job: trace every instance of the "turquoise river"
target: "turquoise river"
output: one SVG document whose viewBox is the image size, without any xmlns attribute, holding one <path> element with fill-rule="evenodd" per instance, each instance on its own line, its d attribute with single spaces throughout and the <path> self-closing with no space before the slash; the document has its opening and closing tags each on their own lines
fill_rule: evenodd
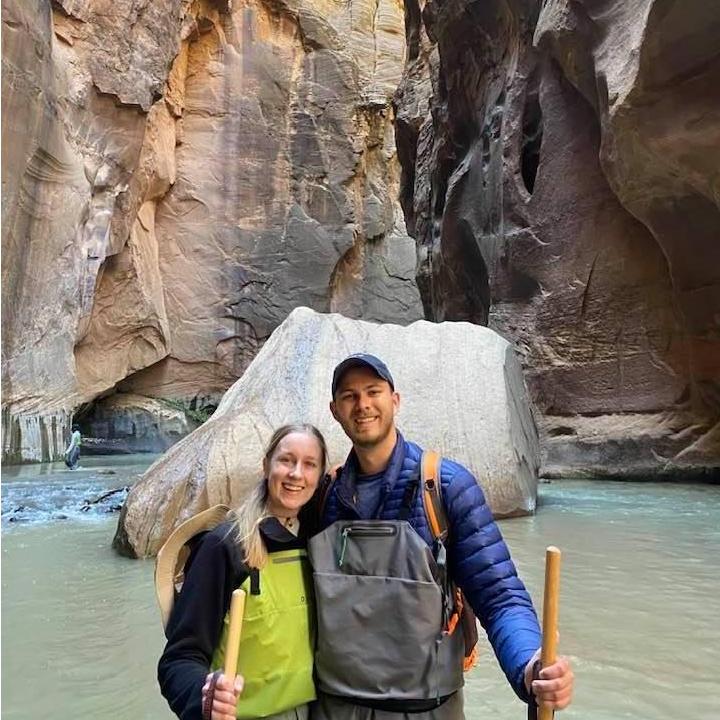
<svg viewBox="0 0 720 720">
<path fill-rule="evenodd" d="M 540 486 L 540 504 L 536 516 L 500 522 L 519 571 L 540 610 L 545 546 L 553 543 L 563 550 L 560 616 L 560 650 L 572 659 L 577 677 L 574 705 L 559 715 L 559 720 L 712 720 L 720 717 L 720 485 L 696 485 L 559 481 Z M 129 483 L 153 459 L 146 456 L 84 458 L 83 467 L 71 473 L 58 464 L 4 469 L 2 491 L 2 717 L 6 720 L 91 718 L 95 720 L 170 720 L 171 716 L 156 686 L 155 665 L 164 641 L 153 593 L 153 561 L 133 561 L 119 557 L 109 548 L 118 516 L 93 505 L 83 512 L 83 501 Z M 496 665 L 490 647 L 483 642 L 480 664 L 466 678 L 467 720 L 515 720 L 525 718 L 524 706 L 516 699 Z"/>
</svg>

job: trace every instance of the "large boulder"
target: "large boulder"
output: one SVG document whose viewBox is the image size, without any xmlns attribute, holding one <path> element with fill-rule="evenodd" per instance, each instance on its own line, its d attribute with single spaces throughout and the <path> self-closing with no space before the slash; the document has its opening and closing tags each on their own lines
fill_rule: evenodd
<svg viewBox="0 0 720 720">
<path fill-rule="evenodd" d="M 140 557 L 154 555 L 173 528 L 181 521 L 215 503 L 238 504 L 259 476 L 264 447 L 274 429 L 288 422 L 310 422 L 320 428 L 327 440 L 332 464 L 344 460 L 350 443 L 329 412 L 330 382 L 334 366 L 351 352 L 366 351 L 382 356 L 392 371 L 401 400 L 397 426 L 409 438 L 467 465 L 479 480 L 496 515 L 504 516 L 531 513 L 535 507 L 539 453 L 537 437 L 519 364 L 510 345 L 494 331 L 467 323 L 430 323 L 422 320 L 405 327 L 351 320 L 336 314 L 320 314 L 306 308 L 297 308 L 274 333 L 239 381 L 227 392 L 212 418 L 160 458 L 131 490 L 120 519 L 114 545 L 123 554 Z"/>
</svg>

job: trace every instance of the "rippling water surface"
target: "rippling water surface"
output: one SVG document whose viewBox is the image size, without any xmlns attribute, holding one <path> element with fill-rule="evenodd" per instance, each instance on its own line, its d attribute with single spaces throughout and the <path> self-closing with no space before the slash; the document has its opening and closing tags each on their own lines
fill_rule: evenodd
<svg viewBox="0 0 720 720">
<path fill-rule="evenodd" d="M 564 482 L 541 486 L 541 505 L 535 517 L 504 521 L 500 524 L 520 571 L 539 608 L 541 603 L 544 550 L 547 544 L 557 544 L 564 552 L 560 609 L 561 651 L 571 657 L 578 677 L 575 704 L 559 716 L 563 720 L 715 720 L 720 712 L 720 486 Z M 125 459 L 119 466 L 98 458 L 95 467 L 115 470 L 115 475 L 100 474 L 87 466 L 83 475 L 23 469 L 15 479 L 3 474 L 2 599 L 2 687 L 3 719 L 35 718 L 171 719 L 155 686 L 155 663 L 164 642 L 152 587 L 153 562 L 126 560 L 115 555 L 109 546 L 118 516 L 78 510 L 86 496 L 120 486 L 149 462 L 146 458 Z M 484 644 L 480 665 L 468 676 L 467 720 L 514 720 L 524 717 L 524 706 L 515 698 L 496 666 L 491 649 Z M 38 515 L 27 509 L 24 520 L 9 521 L 11 507 L 31 503 L 39 505 Z"/>
<path fill-rule="evenodd" d="M 151 463 L 155 456 L 147 455 L 88 456 L 81 457 L 81 463 L 74 471 L 67 468 L 64 463 L 53 463 L 2 467 L 2 530 L 8 531 L 20 525 L 49 523 L 55 521 L 79 520 L 83 522 L 104 516 L 124 500 L 123 489 L 133 482 Z"/>
</svg>

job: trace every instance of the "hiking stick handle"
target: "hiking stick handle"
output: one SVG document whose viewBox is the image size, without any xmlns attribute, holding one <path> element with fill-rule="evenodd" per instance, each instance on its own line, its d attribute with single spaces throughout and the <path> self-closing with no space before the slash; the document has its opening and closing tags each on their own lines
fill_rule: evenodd
<svg viewBox="0 0 720 720">
<path fill-rule="evenodd" d="M 558 642 L 558 617 L 561 552 L 557 547 L 549 546 L 546 550 L 546 560 L 543 611 L 543 629 L 541 653 L 541 664 L 543 668 L 555 662 Z M 539 720 L 552 720 L 554 713 L 553 709 L 541 706 L 538 713 Z"/>
<path fill-rule="evenodd" d="M 245 605 L 245 592 L 241 589 L 236 589 L 232 595 L 229 616 L 229 629 L 226 644 L 226 648 L 224 668 L 224 677 L 233 683 L 237 673 L 238 653 L 242 625 Z"/>
</svg>

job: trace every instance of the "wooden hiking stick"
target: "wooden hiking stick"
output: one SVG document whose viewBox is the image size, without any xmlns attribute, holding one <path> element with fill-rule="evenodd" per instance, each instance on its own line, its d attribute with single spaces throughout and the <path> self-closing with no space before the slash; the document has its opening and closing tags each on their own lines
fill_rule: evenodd
<svg viewBox="0 0 720 720">
<path fill-rule="evenodd" d="M 558 640 L 558 610 L 561 552 L 557 547 L 549 546 L 546 550 L 546 562 L 543 609 L 543 629 L 541 655 L 541 664 L 542 668 L 555 663 Z M 554 709 L 541 706 L 538 712 L 538 720 L 552 720 L 554 716 Z"/>
<path fill-rule="evenodd" d="M 245 605 L 245 592 L 241 589 L 236 589 L 232 594 L 229 618 L 229 627 L 226 645 L 225 661 L 224 666 L 224 677 L 234 683 L 235 678 L 237 674 L 238 652 Z"/>
</svg>

